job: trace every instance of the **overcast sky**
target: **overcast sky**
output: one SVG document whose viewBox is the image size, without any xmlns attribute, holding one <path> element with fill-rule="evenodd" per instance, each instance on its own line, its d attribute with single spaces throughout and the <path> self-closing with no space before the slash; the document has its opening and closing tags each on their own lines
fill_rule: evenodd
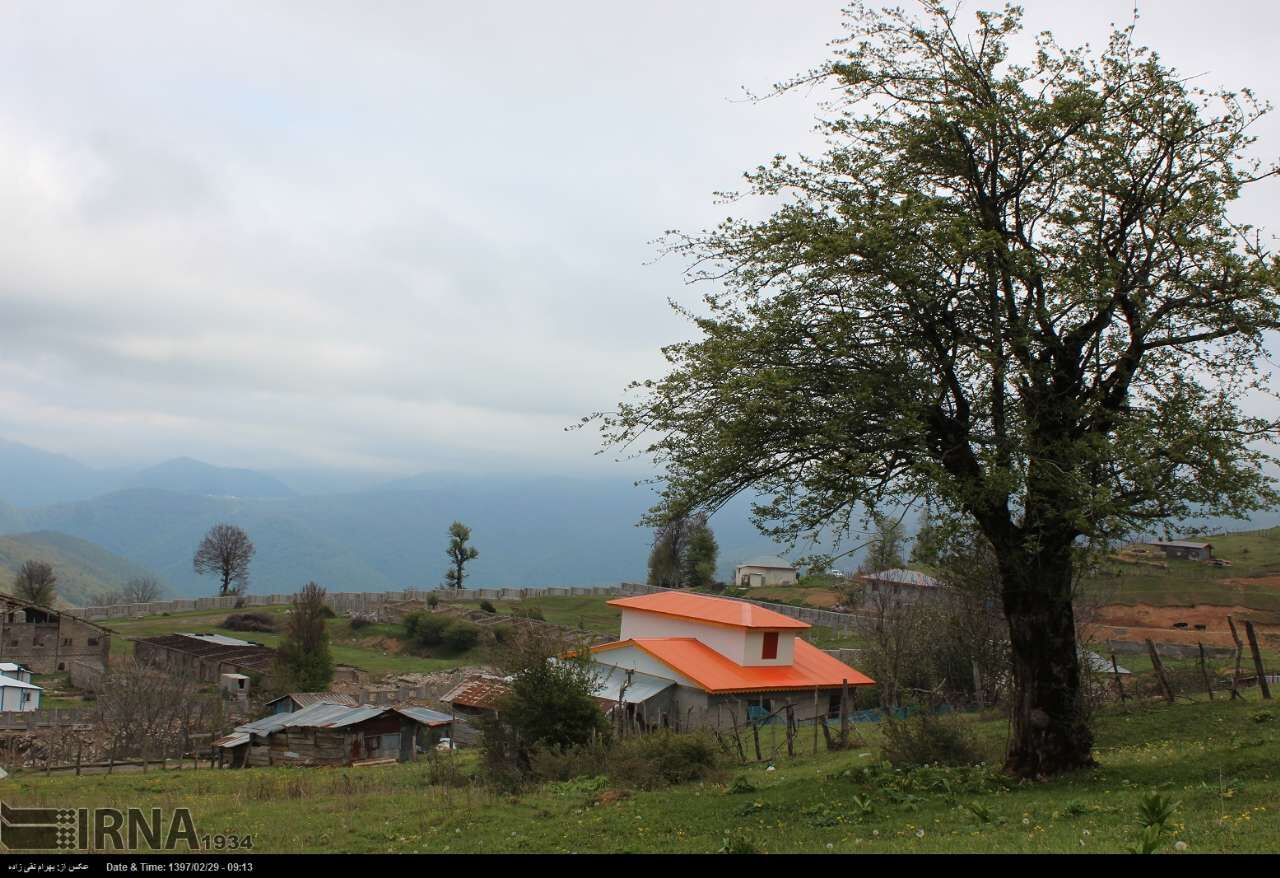
<svg viewBox="0 0 1280 878">
<path fill-rule="evenodd" d="M 822 62 L 841 24 L 839 3 L 813 0 L 484 3 L 40 2 L 0 6 L 0 435 L 100 464 L 134 464 L 183 455 L 239 466 L 329 466 L 405 473 L 448 467 L 600 473 L 593 435 L 563 433 L 566 424 L 616 402 L 627 381 L 660 373 L 659 347 L 689 334 L 665 300 L 698 301 L 673 260 L 656 261 L 651 240 L 667 228 L 700 228 L 726 214 L 711 193 L 736 186 L 741 172 L 775 154 L 806 147 L 819 93 L 751 105 L 741 96 Z M 1271 2 L 1156 0 L 1144 4 L 1138 38 L 1206 85 L 1253 86 L 1262 96 L 1280 100 L 1279 15 Z M 1129 19 L 1129 0 L 1026 0 L 1028 32 L 1051 28 L 1064 43 L 1104 42 L 1108 21 Z M 1243 204 L 1241 217 L 1274 228 L 1279 185 Z M 1280 123 L 1271 117 L 1257 133 L 1280 154 Z"/>
</svg>

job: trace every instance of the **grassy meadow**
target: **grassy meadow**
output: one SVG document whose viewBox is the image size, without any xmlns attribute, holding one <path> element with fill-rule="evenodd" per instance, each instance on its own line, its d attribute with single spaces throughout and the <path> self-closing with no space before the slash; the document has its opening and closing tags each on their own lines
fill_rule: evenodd
<svg viewBox="0 0 1280 878">
<path fill-rule="evenodd" d="M 1163 850 L 1258 852 L 1280 851 L 1280 707 L 1250 697 L 1244 701 L 1153 703 L 1108 708 L 1096 718 L 1098 768 L 1046 783 L 1014 782 L 989 767 L 893 769 L 880 762 L 877 726 L 857 726 L 864 745 L 847 752 L 813 754 L 803 732 L 803 755 L 766 764 L 726 765 L 714 780 L 650 791 L 615 788 L 606 776 L 546 784 L 519 795 L 500 795 L 468 779 L 476 769 L 473 753 L 445 754 L 410 764 L 353 769 L 295 768 L 170 772 L 76 778 L 18 774 L 0 783 L 5 801 L 21 805 L 191 807 L 199 833 L 251 834 L 257 851 L 444 852 L 889 852 L 1120 852 L 1136 843 L 1141 801 L 1155 792 L 1177 804 Z M 998 762 L 1005 740 L 1005 723 L 997 718 L 967 720 L 991 763 Z"/>
</svg>

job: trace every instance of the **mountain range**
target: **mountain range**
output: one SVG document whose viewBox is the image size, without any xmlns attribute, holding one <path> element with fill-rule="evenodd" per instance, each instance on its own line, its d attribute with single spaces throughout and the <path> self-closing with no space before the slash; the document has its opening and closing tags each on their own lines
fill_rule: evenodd
<svg viewBox="0 0 1280 878">
<path fill-rule="evenodd" d="M 215 466 L 185 457 L 136 471 L 95 470 L 69 458 L 9 442 L 0 442 L 0 534 L 62 534 L 92 543 L 111 555 L 155 573 L 175 596 L 210 595 L 216 584 L 192 570 L 192 556 L 203 535 L 217 522 L 231 522 L 243 528 L 256 545 L 250 588 L 259 592 L 291 592 L 312 579 L 333 590 L 357 591 L 436 586 L 443 579 L 448 526 L 457 519 L 470 526 L 479 556 L 469 567 L 469 586 L 589 585 L 643 579 L 652 534 L 635 524 L 654 499 L 650 488 L 635 486 L 631 478 L 604 479 L 424 474 L 357 490 L 322 493 L 324 480 L 311 473 L 305 494 L 272 473 Z M 733 565 L 751 556 L 781 551 L 749 524 L 745 499 L 724 509 L 711 520 L 720 545 L 721 576 L 731 577 Z M 338 473 L 336 485 L 352 481 Z"/>
</svg>

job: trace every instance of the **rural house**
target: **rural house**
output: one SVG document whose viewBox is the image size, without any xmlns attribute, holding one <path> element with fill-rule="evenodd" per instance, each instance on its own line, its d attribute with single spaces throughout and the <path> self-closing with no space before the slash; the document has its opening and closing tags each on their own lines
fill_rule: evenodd
<svg viewBox="0 0 1280 878">
<path fill-rule="evenodd" d="M 1163 552 L 1166 558 L 1202 561 L 1208 561 L 1213 559 L 1213 547 L 1211 543 L 1205 542 L 1177 541 L 1156 541 L 1145 544 Z"/>
<path fill-rule="evenodd" d="M 441 702 L 449 705 L 456 713 L 465 717 L 481 717 L 487 715 L 496 715 L 499 702 L 511 692 L 504 678 L 487 675 L 476 675 L 460 683 L 440 698 Z"/>
<path fill-rule="evenodd" d="M 764 556 L 755 558 L 735 567 L 734 584 L 744 587 L 758 587 L 796 584 L 798 580 L 796 568 L 784 559 L 774 556 Z"/>
<path fill-rule="evenodd" d="M 898 607 L 920 601 L 937 599 L 945 593 L 945 587 L 941 581 L 924 573 L 903 569 L 890 569 L 862 575 L 857 578 L 864 584 L 863 599 L 863 606 L 872 606 L 876 605 Z"/>
<path fill-rule="evenodd" d="M 213 742 L 221 758 L 232 767 L 283 765 L 353 765 L 387 761 L 413 761 L 418 751 L 429 749 L 450 732 L 451 720 L 449 716 L 421 707 L 388 708 L 340 704 L 318 701 L 293 712 L 277 713 L 237 727 L 233 733 Z"/>
<path fill-rule="evenodd" d="M 11 595 L 0 595 L 0 653 L 7 661 L 20 663 L 36 673 L 49 674 L 68 670 L 69 663 L 75 661 L 84 662 L 102 670 L 108 668 L 110 649 L 110 630 L 78 618 L 73 615 L 26 601 Z"/>
<path fill-rule="evenodd" d="M 42 692 L 42 688 L 30 682 L 28 673 L 28 679 L 24 680 L 0 674 L 0 712 L 21 712 L 38 710 Z"/>
<path fill-rule="evenodd" d="M 797 636 L 811 625 L 750 603 L 683 592 L 665 592 L 613 600 L 608 603 L 622 610 L 620 640 L 592 648 L 594 662 L 614 669 L 604 679 L 618 681 L 617 671 L 633 671 L 635 678 L 647 684 L 652 677 L 670 683 L 661 703 L 666 709 L 657 714 L 643 710 L 644 725 L 716 725 L 762 718 L 790 704 L 798 721 L 837 715 L 843 686 L 873 686 L 870 678 Z"/>
</svg>

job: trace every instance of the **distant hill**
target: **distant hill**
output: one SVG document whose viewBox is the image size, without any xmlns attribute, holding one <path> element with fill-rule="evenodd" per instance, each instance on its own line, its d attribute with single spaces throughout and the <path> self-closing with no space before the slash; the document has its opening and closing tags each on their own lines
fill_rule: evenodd
<svg viewBox="0 0 1280 878">
<path fill-rule="evenodd" d="M 252 470 L 214 466 L 191 458 L 178 458 L 140 471 L 127 481 L 126 487 L 160 490 L 191 494 L 226 497 L 247 497 L 258 498 L 295 496 L 295 492 L 287 485 L 272 476 Z"/>
<path fill-rule="evenodd" d="M 225 521 L 244 527 L 258 548 L 251 570 L 251 591 L 288 593 L 313 579 L 334 590 L 365 591 L 440 584 L 447 562 L 444 554 L 448 524 L 457 519 L 471 526 L 480 556 L 470 567 L 468 584 L 479 586 L 590 585 L 643 578 L 652 533 L 634 525 L 651 501 L 649 491 L 635 488 L 631 481 L 441 476 L 422 483 L 433 486 L 332 495 L 279 497 L 226 497 L 141 489 L 119 491 L 84 501 L 22 511 L 17 527 L 70 533 L 153 570 L 182 595 L 211 594 L 215 583 L 194 573 L 191 558 L 199 541 L 212 525 Z M 712 522 L 722 547 L 721 566 L 726 577 L 742 556 L 778 551 L 747 523 L 745 501 L 725 509 Z"/>
<path fill-rule="evenodd" d="M 83 500 L 119 486 L 119 474 L 93 469 L 71 458 L 6 440 L 0 438 L 0 501 L 18 507 L 32 507 Z"/>
<path fill-rule="evenodd" d="M 0 591 L 11 593 L 14 576 L 26 561 L 43 561 L 52 565 L 58 578 L 57 593 L 62 600 L 74 605 L 84 605 L 99 595 L 118 588 L 135 577 L 154 575 L 147 569 L 85 540 L 62 533 L 44 531 L 40 532 L 0 536 Z"/>
</svg>

